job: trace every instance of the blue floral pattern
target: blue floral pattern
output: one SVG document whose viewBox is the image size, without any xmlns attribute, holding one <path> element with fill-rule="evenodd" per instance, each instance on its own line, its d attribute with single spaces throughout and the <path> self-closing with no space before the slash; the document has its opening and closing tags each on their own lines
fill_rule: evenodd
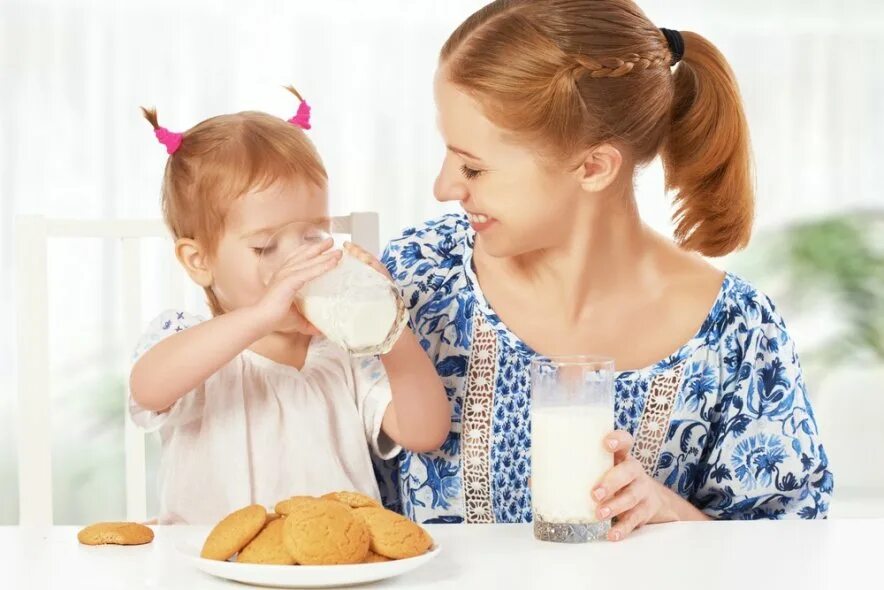
<svg viewBox="0 0 884 590">
<path fill-rule="evenodd" d="M 833 478 L 817 430 L 794 345 L 771 301 L 742 279 L 728 273 L 710 313 L 697 334 L 673 355 L 645 369 L 617 373 L 615 384 L 615 427 L 636 434 L 654 378 L 676 367 L 683 367 L 669 422 L 652 476 L 711 516 L 726 519 L 789 518 L 823 518 L 827 513 L 833 490 Z M 389 245 L 382 259 L 403 293 L 411 315 L 411 324 L 443 380 L 452 408 L 452 432 L 441 449 L 433 453 L 403 453 L 378 473 L 388 478 L 386 503 L 421 523 L 464 522 L 465 513 L 463 468 L 461 457 L 463 408 L 474 325 L 479 314 L 495 331 L 498 344 L 490 436 L 491 504 L 495 522 L 528 522 L 532 519 L 528 478 L 530 474 L 530 388 L 527 367 L 535 353 L 508 330 L 486 302 L 472 271 L 473 233 L 463 215 L 449 215 L 406 231 Z"/>
</svg>

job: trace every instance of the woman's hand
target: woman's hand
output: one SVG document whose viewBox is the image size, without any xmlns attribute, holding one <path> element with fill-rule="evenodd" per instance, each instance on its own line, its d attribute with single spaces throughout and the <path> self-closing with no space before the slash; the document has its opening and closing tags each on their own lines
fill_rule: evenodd
<svg viewBox="0 0 884 590">
<path fill-rule="evenodd" d="M 665 486 L 647 474 L 638 460 L 630 454 L 634 439 L 627 432 L 617 430 L 606 436 L 603 443 L 606 450 L 614 454 L 615 466 L 606 473 L 592 490 L 592 497 L 597 504 L 596 515 L 601 520 L 615 518 L 616 522 L 607 535 L 610 541 L 620 541 L 642 525 L 685 520 L 709 520 L 710 518 Z"/>
</svg>

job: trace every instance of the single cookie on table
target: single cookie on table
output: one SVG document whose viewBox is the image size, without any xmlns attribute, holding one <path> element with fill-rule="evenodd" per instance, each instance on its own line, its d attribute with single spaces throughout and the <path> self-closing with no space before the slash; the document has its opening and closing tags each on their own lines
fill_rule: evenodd
<svg viewBox="0 0 884 590">
<path fill-rule="evenodd" d="M 80 530 L 77 537 L 79 542 L 86 545 L 101 545 L 105 544 L 126 545 L 138 545 L 150 543 L 154 538 L 154 531 L 146 526 L 132 522 L 103 522 L 90 525 Z"/>
<path fill-rule="evenodd" d="M 294 559 L 286 548 L 283 541 L 284 519 L 276 518 L 268 523 L 254 539 L 239 552 L 236 561 L 240 563 L 287 565 L 292 565 L 296 563 Z"/>
<path fill-rule="evenodd" d="M 267 517 L 266 509 L 259 505 L 251 505 L 234 512 L 227 516 L 214 527 L 208 536 L 201 551 L 201 557 L 207 559 L 226 561 L 242 549 L 258 535 L 265 525 Z"/>
<path fill-rule="evenodd" d="M 284 516 L 288 515 L 293 509 L 297 505 L 307 502 L 317 501 L 318 498 L 311 496 L 292 496 L 292 497 L 282 500 L 275 505 L 274 509 L 277 514 Z"/>
<path fill-rule="evenodd" d="M 373 563 L 386 562 L 391 561 L 391 559 L 373 552 L 373 551 L 369 550 L 368 556 L 366 558 L 362 563 Z"/>
<path fill-rule="evenodd" d="M 409 519 L 399 514 L 383 508 L 359 508 L 353 510 L 354 515 L 364 520 L 368 527 L 371 537 L 370 550 L 380 555 L 393 559 L 403 559 L 417 556 L 426 553 L 432 545 L 433 541 L 429 534 L 420 526 Z"/>
<path fill-rule="evenodd" d="M 322 498 L 339 502 L 353 508 L 373 507 L 382 508 L 381 504 L 375 499 L 361 493 L 350 491 L 340 491 L 323 495 Z"/>
<path fill-rule="evenodd" d="M 362 562 L 368 555 L 370 536 L 365 522 L 355 516 L 350 508 L 336 501 L 318 499 L 311 502 L 296 503 L 284 520 L 285 524 L 283 540 L 290 555 L 301 565 L 319 565 L 352 564 Z"/>
</svg>

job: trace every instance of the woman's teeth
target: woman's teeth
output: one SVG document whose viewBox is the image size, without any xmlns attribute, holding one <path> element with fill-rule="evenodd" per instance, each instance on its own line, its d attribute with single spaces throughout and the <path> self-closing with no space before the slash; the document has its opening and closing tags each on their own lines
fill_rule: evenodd
<svg viewBox="0 0 884 590">
<path fill-rule="evenodd" d="M 489 219 L 486 215 L 476 214 L 468 214 L 469 220 L 475 223 L 485 223 L 489 221 Z"/>
</svg>

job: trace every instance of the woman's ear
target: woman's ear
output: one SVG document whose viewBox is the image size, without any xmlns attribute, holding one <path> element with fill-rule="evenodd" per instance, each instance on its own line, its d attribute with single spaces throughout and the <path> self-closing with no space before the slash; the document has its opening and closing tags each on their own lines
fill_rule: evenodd
<svg viewBox="0 0 884 590">
<path fill-rule="evenodd" d="M 586 153 L 580 166 L 577 171 L 578 179 L 583 189 L 588 192 L 600 192 L 612 185 L 617 178 L 623 162 L 622 154 L 615 146 L 606 143 L 593 148 Z"/>
<path fill-rule="evenodd" d="M 195 282 L 204 288 L 210 287 L 213 282 L 213 275 L 209 263 L 208 255 L 205 248 L 198 242 L 192 239 L 182 238 L 176 241 L 175 246 L 175 250 L 176 256 L 191 278 Z"/>
</svg>

